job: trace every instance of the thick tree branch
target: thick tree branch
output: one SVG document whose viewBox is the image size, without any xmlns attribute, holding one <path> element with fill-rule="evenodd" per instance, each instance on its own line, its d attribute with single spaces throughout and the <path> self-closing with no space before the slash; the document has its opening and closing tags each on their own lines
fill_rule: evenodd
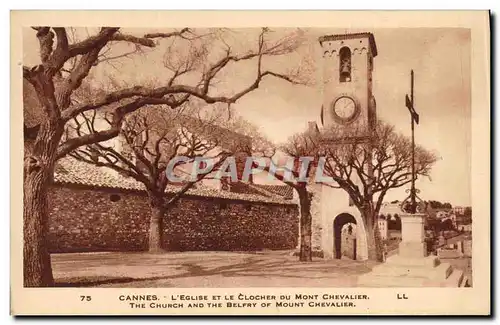
<svg viewBox="0 0 500 325">
<path fill-rule="evenodd" d="M 68 51 L 68 58 L 80 55 L 86 54 L 94 48 L 99 46 L 102 47 L 109 41 L 113 38 L 115 33 L 119 30 L 119 28 L 113 27 L 106 27 L 101 29 L 97 35 L 88 38 L 80 42 L 70 45 Z"/>
<path fill-rule="evenodd" d="M 91 103 L 69 110 L 62 116 L 66 120 L 88 110 L 96 109 L 119 101 L 125 99 L 136 97 L 145 97 L 162 99 L 166 96 L 178 94 L 185 96 L 192 96 L 203 100 L 208 104 L 218 103 L 233 104 L 241 98 L 259 87 L 260 84 L 265 77 L 272 77 L 284 80 L 291 83 L 298 83 L 298 81 L 288 75 L 268 70 L 262 72 L 261 61 L 263 56 L 268 55 L 278 55 L 287 51 L 291 52 L 294 48 L 293 44 L 281 43 L 270 47 L 266 47 L 263 36 L 264 30 L 259 39 L 259 46 L 257 52 L 252 52 L 242 55 L 230 55 L 230 49 L 228 49 L 225 56 L 211 65 L 203 75 L 199 86 L 176 84 L 173 82 L 178 76 L 192 70 L 189 59 L 176 68 L 170 67 L 174 73 L 165 86 L 153 88 L 138 86 L 109 93 L 101 96 Z M 214 95 L 210 94 L 210 86 L 212 82 L 217 75 L 230 62 L 247 61 L 258 57 L 257 73 L 254 81 L 245 88 L 232 95 Z M 182 32 L 164 34 L 162 33 L 145 35 L 145 37 L 158 37 L 162 36 L 167 37 L 177 35 Z M 115 37 L 122 34 L 115 34 Z"/>
<path fill-rule="evenodd" d="M 39 41 L 40 49 L 40 57 L 42 64 L 44 64 L 48 61 L 53 49 L 53 42 L 54 34 L 50 29 L 50 27 L 31 27 L 37 31 L 36 35 Z"/>
<path fill-rule="evenodd" d="M 57 37 L 57 46 L 55 50 L 53 55 L 56 56 L 61 56 L 68 52 L 69 46 L 68 38 L 67 36 L 66 29 L 62 27 L 55 27 L 53 28 Z"/>
<path fill-rule="evenodd" d="M 189 28 L 183 28 L 182 30 L 168 33 L 150 33 L 143 36 L 146 38 L 167 38 L 175 36 L 180 36 L 185 33 L 189 32 Z"/>
<path fill-rule="evenodd" d="M 51 77 L 47 74 L 43 65 L 39 65 L 34 67 L 30 70 L 23 66 L 23 75 L 25 79 L 32 84 L 35 90 L 38 99 L 48 118 L 52 121 L 59 121 L 60 113 L 55 95 L 54 94 L 54 84 Z"/>
<path fill-rule="evenodd" d="M 80 146 L 108 140 L 118 135 L 121 128 L 124 117 L 128 114 L 135 111 L 143 106 L 156 103 L 155 99 L 151 100 L 148 98 L 139 98 L 128 104 L 116 108 L 113 113 L 113 118 L 109 129 L 81 136 L 77 138 L 68 139 L 67 141 L 60 144 L 57 154 L 58 159 L 62 157 Z"/>
</svg>

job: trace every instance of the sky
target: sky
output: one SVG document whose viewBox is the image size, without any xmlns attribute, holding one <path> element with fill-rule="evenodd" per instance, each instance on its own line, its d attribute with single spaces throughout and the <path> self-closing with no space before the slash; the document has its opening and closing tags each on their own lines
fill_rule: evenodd
<svg viewBox="0 0 500 325">
<path fill-rule="evenodd" d="M 420 123 L 415 130 L 416 143 L 436 153 L 440 158 L 433 168 L 430 179 L 424 178 L 418 180 L 417 185 L 422 199 L 448 202 L 458 206 L 470 205 L 471 163 L 470 155 L 471 147 L 470 33 L 468 29 L 402 28 L 362 30 L 374 33 L 379 55 L 374 59 L 373 92 L 377 102 L 377 117 L 395 126 L 397 131 L 410 136 L 410 118 L 404 102 L 405 94 L 410 92 L 410 69 L 415 71 L 415 107 L 420 116 Z M 320 107 L 323 99 L 321 89 L 322 51 L 317 39 L 321 35 L 350 33 L 362 31 L 351 29 L 302 29 L 304 43 L 296 52 L 280 57 L 264 59 L 263 66 L 282 73 L 299 67 L 310 82 L 306 85 L 293 85 L 281 80 L 270 78 L 264 80 L 258 89 L 240 99 L 233 107 L 236 113 L 258 126 L 260 131 L 276 143 L 284 142 L 290 136 L 305 129 L 309 121 L 320 123 Z M 147 49 L 144 54 L 121 59 L 112 66 L 106 64 L 93 69 L 92 78 L 107 88 L 110 79 L 128 86 L 143 83 L 161 84 L 168 76 L 169 71 L 164 67 L 165 54 L 169 49 L 180 48 L 174 55 L 178 61 L 185 53 L 182 41 L 171 42 L 160 41 L 154 50 Z M 212 94 L 231 94 L 249 85 L 255 77 L 256 63 L 252 61 L 229 65 L 213 88 Z M 259 29 L 233 30 L 223 35 L 235 52 L 241 53 L 255 46 Z M 26 28 L 23 39 L 25 66 L 38 63 L 38 44 L 33 31 Z M 404 199 L 406 195 L 403 188 L 387 193 L 386 201 Z M 115 44 L 109 54 L 123 53 L 132 49 L 125 44 Z M 289 29 L 275 29 L 270 37 L 277 39 L 293 31 Z M 124 29 L 123 32 L 139 36 L 154 29 Z M 95 29 L 78 29 L 75 36 L 81 39 Z M 214 60 L 220 52 L 212 51 L 209 59 Z M 182 81 L 192 83 L 194 76 L 188 76 Z"/>
</svg>

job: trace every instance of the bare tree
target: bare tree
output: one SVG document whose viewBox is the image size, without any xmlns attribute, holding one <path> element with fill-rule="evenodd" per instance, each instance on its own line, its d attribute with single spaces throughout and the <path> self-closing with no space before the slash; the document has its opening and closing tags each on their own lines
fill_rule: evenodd
<svg viewBox="0 0 500 325">
<path fill-rule="evenodd" d="M 224 125 L 227 129 L 247 137 L 251 139 L 251 141 L 243 142 L 239 141 L 237 144 L 240 149 L 248 156 L 259 157 L 272 157 L 276 151 L 276 145 L 266 137 L 256 125 L 251 123 L 239 116 L 232 116 Z"/>
<path fill-rule="evenodd" d="M 311 204 L 313 197 L 313 193 L 306 188 L 308 184 L 317 162 L 317 157 L 319 145 L 313 133 L 308 132 L 293 135 L 285 145 L 281 146 L 281 150 L 294 159 L 294 165 L 293 169 L 289 171 L 293 175 L 293 180 L 286 180 L 281 173 L 275 176 L 286 184 L 292 187 L 297 193 L 299 199 L 300 209 L 300 246 L 299 261 L 312 262 L 312 227 Z M 312 161 L 301 160 L 306 157 L 311 157 Z"/>
<path fill-rule="evenodd" d="M 197 109 L 185 109 L 173 111 L 164 107 L 153 110 L 144 107 L 126 117 L 118 139 L 123 145 L 107 144 L 103 142 L 79 147 L 68 155 L 77 159 L 101 167 L 108 167 L 143 184 L 148 194 L 151 213 L 149 236 L 149 252 L 161 252 L 161 223 L 165 214 L 180 198 L 185 193 L 198 182 L 217 171 L 227 157 L 239 151 L 247 150 L 247 137 L 242 137 L 221 126 L 229 124 L 221 113 L 203 117 Z M 90 116 L 82 115 L 69 125 L 68 132 L 75 133 L 79 136 L 97 132 L 95 112 Z M 169 164 L 180 155 L 188 160 L 175 162 L 176 169 L 167 170 Z M 199 168 L 197 173 L 193 174 L 195 158 L 204 158 L 195 163 L 208 165 L 204 168 Z M 165 194 L 167 187 L 174 183 L 179 186 L 175 193 Z M 172 182 L 169 173 L 176 178 L 182 178 L 184 181 Z"/>
<path fill-rule="evenodd" d="M 312 255 L 311 202 L 313 198 L 313 193 L 307 189 L 309 178 L 314 170 L 319 146 L 317 137 L 307 132 L 291 136 L 285 144 L 277 147 L 264 137 L 260 135 L 258 150 L 254 149 L 258 156 L 263 157 L 265 161 L 262 170 L 269 172 L 278 180 L 291 187 L 295 190 L 298 196 L 300 205 L 300 247 L 299 260 L 306 262 L 312 261 Z M 285 166 L 279 162 L 277 152 L 283 153 L 292 160 L 287 160 Z M 288 166 L 289 161 L 294 163 Z"/>
<path fill-rule="evenodd" d="M 80 41 L 72 41 L 70 28 L 42 26 L 33 28 L 39 41 L 40 64 L 33 67 L 23 66 L 23 77 L 34 87 L 43 115 L 39 122 L 34 142 L 33 148 L 25 158 L 24 171 L 24 247 L 23 251 L 24 271 L 24 285 L 28 287 L 52 286 L 53 280 L 50 258 L 46 243 L 48 230 L 47 191 L 52 176 L 55 161 L 81 146 L 108 140 L 118 135 L 125 116 L 144 106 L 166 105 L 172 108 L 178 107 L 194 96 L 208 103 L 224 103 L 229 105 L 258 88 L 264 77 L 273 77 L 294 83 L 293 73 L 289 74 L 265 69 L 263 62 L 266 56 L 283 55 L 292 52 L 300 45 L 300 32 L 276 40 L 271 38 L 269 29 L 263 28 L 257 39 L 256 46 L 243 53 L 238 53 L 217 33 L 217 47 L 210 46 L 188 51 L 185 59 L 173 62 L 167 53 L 166 61 L 174 64 L 165 64 L 173 72 L 158 84 L 125 86 L 119 85 L 113 89 L 92 90 L 92 95 L 83 102 L 74 101 L 75 94 L 85 83 L 93 66 L 104 64 L 112 64 L 113 60 L 120 60 L 135 54 L 128 52 L 117 54 L 107 52 L 107 48 L 119 43 L 128 44 L 139 49 L 154 48 L 159 40 L 165 39 L 169 41 L 180 39 L 189 43 L 201 37 L 188 28 L 176 31 L 151 33 L 140 36 L 135 36 L 120 32 L 120 28 L 106 27 Z M 249 85 L 233 94 L 214 94 L 214 83 L 228 65 L 246 61 L 256 62 L 255 77 Z M 81 113 L 107 109 L 111 112 L 110 128 L 93 133 L 62 140 L 66 124 Z"/>
<path fill-rule="evenodd" d="M 316 134 L 308 132 L 299 133 L 290 137 L 285 144 L 280 145 L 276 145 L 266 137 L 253 125 L 241 120 L 236 120 L 232 127 L 243 134 L 251 135 L 252 139 L 252 147 L 247 149 L 247 153 L 255 157 L 262 158 L 262 170 L 266 172 L 271 173 L 273 177 L 291 187 L 298 195 L 300 207 L 300 244 L 299 261 L 308 262 L 312 261 L 312 229 L 311 204 L 313 197 L 313 193 L 306 188 L 310 181 L 310 177 L 315 169 L 320 148 L 319 139 Z M 283 164 L 275 160 L 280 160 L 278 152 L 286 155 L 286 164 L 292 160 L 292 165 L 283 166 Z"/>
<path fill-rule="evenodd" d="M 401 187 L 411 182 L 412 178 L 411 168 L 412 164 L 411 154 L 412 150 L 411 141 L 406 137 L 395 132 L 394 127 L 383 122 L 378 121 L 374 135 L 370 142 L 365 138 L 357 137 L 354 130 L 348 133 L 335 129 L 327 130 L 322 135 L 320 155 L 325 156 L 324 174 L 332 178 L 334 182 L 325 185 L 345 190 L 361 214 L 368 237 L 369 260 L 382 260 L 382 250 L 381 241 L 377 227 L 377 218 L 385 196 L 389 190 Z M 437 160 L 437 156 L 420 146 L 416 146 L 415 153 L 416 175 L 423 176 L 428 176 L 433 165 Z"/>
<path fill-rule="evenodd" d="M 299 260 L 306 262 L 312 261 L 312 256 L 311 203 L 313 197 L 311 192 L 307 190 L 308 179 L 314 170 L 319 149 L 319 145 L 317 136 L 308 132 L 292 135 L 284 145 L 276 145 L 260 132 L 256 126 L 242 119 L 235 118 L 230 124 L 231 129 L 236 130 L 240 133 L 251 137 L 252 141 L 247 143 L 252 145 L 248 147 L 242 147 L 242 151 L 256 158 L 260 158 L 263 165 L 259 167 L 264 171 L 272 174 L 273 177 L 294 189 L 298 194 L 300 205 L 300 231 L 301 235 Z M 278 157 L 277 152 L 283 153 L 293 160 L 293 166 L 283 166 L 274 160 Z M 307 164 L 301 157 L 312 157 Z M 287 177 L 287 173 L 292 177 Z"/>
<path fill-rule="evenodd" d="M 294 135 L 279 149 L 295 160 L 294 167 L 288 171 L 293 176 L 292 180 L 276 173 L 276 177 L 295 189 L 298 195 L 300 204 L 300 224 L 301 230 L 300 261 L 311 261 L 311 239 L 312 235 L 311 226 L 311 201 L 314 194 L 306 189 L 310 182 L 320 183 L 325 186 L 342 189 L 347 192 L 352 201 L 360 212 L 368 235 L 369 258 L 374 260 L 381 259 L 382 247 L 377 227 L 377 218 L 385 196 L 389 190 L 401 187 L 411 182 L 411 143 L 409 139 L 395 132 L 392 126 L 379 121 L 372 141 L 368 142 L 366 137 L 360 137 L 357 130 L 328 129 L 321 132 L 306 132 Z M 415 154 L 416 164 L 416 174 L 422 176 L 429 176 L 431 168 L 437 159 L 436 155 L 417 145 Z M 324 159 L 321 172 L 324 176 L 334 179 L 331 183 L 315 177 L 319 159 Z M 300 157 L 310 157 L 311 162 L 300 161 Z"/>
</svg>

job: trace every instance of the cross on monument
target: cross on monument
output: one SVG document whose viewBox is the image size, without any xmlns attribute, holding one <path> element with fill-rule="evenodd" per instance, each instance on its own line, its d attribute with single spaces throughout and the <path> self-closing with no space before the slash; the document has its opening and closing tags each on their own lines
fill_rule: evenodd
<svg viewBox="0 0 500 325">
<path fill-rule="evenodd" d="M 411 119 L 411 132 L 412 146 L 411 171 L 412 177 L 410 193 L 409 200 L 410 198 L 410 206 L 407 212 L 412 213 L 416 213 L 417 203 L 416 205 L 417 191 L 415 187 L 416 174 L 415 169 L 415 150 L 414 131 L 415 123 L 419 125 L 419 116 L 415 109 L 414 102 L 414 72 L 415 71 L 411 70 L 411 93 L 409 98 L 406 93 L 405 99 L 405 103 L 410 113 Z"/>
</svg>

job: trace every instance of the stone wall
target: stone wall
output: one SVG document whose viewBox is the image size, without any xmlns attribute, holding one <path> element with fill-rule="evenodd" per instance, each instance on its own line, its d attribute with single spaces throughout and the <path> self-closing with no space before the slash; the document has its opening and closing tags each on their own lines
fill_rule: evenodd
<svg viewBox="0 0 500 325">
<path fill-rule="evenodd" d="M 64 187 L 53 187 L 49 193 L 49 204 L 50 214 L 49 229 L 50 251 L 56 252 L 107 251 L 143 250 L 148 247 L 147 237 L 149 224 L 149 210 L 146 196 L 132 193 L 126 193 L 116 190 L 89 190 L 80 188 Z M 119 199 L 116 203 L 111 200 Z"/>
<path fill-rule="evenodd" d="M 193 196 L 185 196 L 167 214 L 163 222 L 163 245 L 165 249 L 175 251 L 200 250 L 250 250 L 273 249 L 292 249 L 296 247 L 298 235 L 298 210 L 296 205 L 286 205 Z M 69 185 L 65 186 L 57 185 L 50 189 L 49 198 L 50 219 L 49 227 L 50 252 L 122 251 L 137 251 L 146 250 L 148 245 L 149 209 L 145 193 L 140 192 Z"/>
</svg>

